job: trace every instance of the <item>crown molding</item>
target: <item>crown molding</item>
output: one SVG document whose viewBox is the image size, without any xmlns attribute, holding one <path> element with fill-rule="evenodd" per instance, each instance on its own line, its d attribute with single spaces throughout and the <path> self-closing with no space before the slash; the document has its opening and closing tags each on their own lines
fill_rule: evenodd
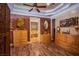
<svg viewBox="0 0 79 59">
<path fill-rule="evenodd" d="M 58 13 L 56 13 L 56 14 L 51 16 L 51 20 L 53 18 L 54 20 L 55 17 L 60 15 L 68 11 L 73 11 L 71 10 L 78 9 L 75 11 L 79 11 L 79 4 L 75 3 L 77 4 L 71 4 L 68 8 L 64 9 Z"/>
<path fill-rule="evenodd" d="M 11 11 L 11 14 L 16 14 L 30 16 L 34 16 L 39 17 L 50 18 L 54 18 L 55 16 L 59 16 L 57 15 L 64 13 L 62 12 L 66 12 L 67 9 L 72 9 L 74 5 L 71 4 L 73 3 L 65 3 L 61 4 L 55 8 L 53 10 L 53 8 L 50 10 L 39 10 L 42 12 L 39 13 L 35 10 L 34 10 L 30 12 L 27 11 L 32 7 L 28 7 L 21 5 L 14 4 L 12 3 L 13 4 L 8 4 Z M 75 8 L 77 6 L 78 8 L 79 4 L 74 4 L 76 5 Z"/>
</svg>

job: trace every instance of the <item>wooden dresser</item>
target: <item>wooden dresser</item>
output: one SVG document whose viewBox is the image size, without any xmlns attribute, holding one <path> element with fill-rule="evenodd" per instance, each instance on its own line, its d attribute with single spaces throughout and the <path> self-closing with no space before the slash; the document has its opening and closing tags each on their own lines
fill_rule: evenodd
<svg viewBox="0 0 79 59">
<path fill-rule="evenodd" d="M 79 55 L 79 35 L 73 35 L 67 34 L 63 34 L 59 32 L 56 33 L 56 38 L 55 43 L 59 46 L 63 48 L 69 52 L 75 55 Z"/>
<path fill-rule="evenodd" d="M 5 4 L 1 3 L 0 4 L 0 55 L 10 55 L 10 47 L 9 43 L 10 39 L 10 10 L 8 6 L 6 5 L 8 4 L 3 3 Z"/>
</svg>

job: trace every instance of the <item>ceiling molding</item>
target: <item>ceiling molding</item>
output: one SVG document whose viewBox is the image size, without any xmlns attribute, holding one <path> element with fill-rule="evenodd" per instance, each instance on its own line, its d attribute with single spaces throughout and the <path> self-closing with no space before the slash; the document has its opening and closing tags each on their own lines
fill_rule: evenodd
<svg viewBox="0 0 79 59">
<path fill-rule="evenodd" d="M 11 14 L 23 15 L 28 16 L 40 17 L 46 18 L 50 18 L 50 16 L 39 15 L 35 14 L 29 14 L 16 11 L 12 11 L 14 12 L 11 12 Z"/>
<path fill-rule="evenodd" d="M 50 15 L 51 16 L 57 14 L 57 13 L 66 9 L 69 7 L 70 7 L 71 4 L 65 4 L 59 8 L 55 10 L 52 9 L 52 11 L 48 13 L 44 14 L 45 15 Z"/>
<path fill-rule="evenodd" d="M 45 12 L 48 13 L 56 10 L 65 4 L 63 3 L 54 8 L 52 8 L 48 10 L 41 10 L 41 12 Z"/>
<path fill-rule="evenodd" d="M 75 11 L 78 11 L 79 9 L 79 5 L 79 4 L 75 3 L 77 4 L 72 4 L 71 6 L 64 10 L 58 13 L 56 13 L 56 14 L 51 16 L 52 19 L 53 17 L 53 19 L 57 16 L 66 12 L 71 10 L 71 11 L 77 8 L 78 8 L 78 10 Z"/>
<path fill-rule="evenodd" d="M 39 17 L 52 18 L 56 16 L 61 13 L 63 13 L 63 12 L 71 7 L 73 8 L 71 3 L 62 3 L 64 4 L 60 4 L 60 5 L 53 9 L 53 8 L 50 10 L 39 10 L 42 12 L 39 13 L 35 10 L 34 10 L 30 12 L 28 10 L 32 7 L 26 7 L 22 5 L 12 4 L 13 5 L 12 8 L 9 4 L 9 6 L 11 10 L 11 14 L 17 14 L 21 15 L 34 16 Z M 78 6 L 79 6 L 79 5 L 78 4 Z"/>
</svg>

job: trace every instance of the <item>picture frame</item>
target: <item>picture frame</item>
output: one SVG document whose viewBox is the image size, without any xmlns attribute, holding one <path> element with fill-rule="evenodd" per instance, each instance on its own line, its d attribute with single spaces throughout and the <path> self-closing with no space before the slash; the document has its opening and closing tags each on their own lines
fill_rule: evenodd
<svg viewBox="0 0 79 59">
<path fill-rule="evenodd" d="M 44 29 L 47 30 L 48 28 L 48 21 L 46 19 L 44 22 Z"/>
<path fill-rule="evenodd" d="M 70 17 L 72 18 L 61 20 L 60 23 L 60 27 L 69 27 L 74 26 L 78 26 L 79 17 Z"/>
<path fill-rule="evenodd" d="M 22 18 L 18 18 L 16 21 L 16 25 L 17 29 L 21 29 L 20 30 L 24 29 L 24 19 Z"/>
</svg>

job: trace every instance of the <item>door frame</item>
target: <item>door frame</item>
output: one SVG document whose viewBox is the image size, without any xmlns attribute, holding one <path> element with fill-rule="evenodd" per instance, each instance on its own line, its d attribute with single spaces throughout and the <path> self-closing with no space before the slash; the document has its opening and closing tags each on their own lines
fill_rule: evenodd
<svg viewBox="0 0 79 59">
<path fill-rule="evenodd" d="M 51 40 L 54 41 L 55 41 L 55 20 L 57 19 L 51 19 Z"/>
<path fill-rule="evenodd" d="M 31 43 L 31 22 L 35 22 L 31 20 L 36 20 L 34 21 L 38 23 L 38 40 L 40 43 L 40 18 L 38 17 L 30 17 L 30 22 L 29 20 L 30 25 L 29 29 L 30 27 L 30 31 L 28 32 L 30 32 L 29 36 L 30 36 L 29 40 L 30 38 L 29 42 Z"/>
</svg>

